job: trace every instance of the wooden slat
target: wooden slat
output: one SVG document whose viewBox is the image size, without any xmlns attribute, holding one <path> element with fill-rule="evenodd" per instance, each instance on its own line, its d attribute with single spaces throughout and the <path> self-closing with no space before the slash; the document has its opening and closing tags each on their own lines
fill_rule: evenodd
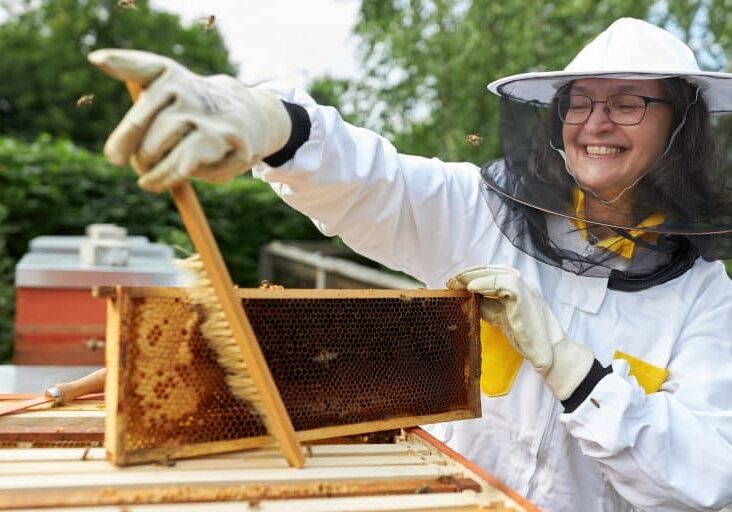
<svg viewBox="0 0 732 512">
<path fill-rule="evenodd" d="M 397 482 L 367 481 L 279 486 L 275 485 L 262 486 L 258 485 L 193 487 L 155 487 L 128 489 L 107 489 L 95 494 L 82 491 L 53 491 L 42 494 L 18 493 L 4 497 L 3 505 L 9 507 L 22 507 L 26 509 L 34 507 L 51 506 L 105 505 L 114 504 L 124 505 L 136 503 L 160 503 L 182 501 L 189 502 L 187 506 L 182 503 L 155 507 L 155 510 L 213 510 L 213 506 L 225 508 L 212 502 L 236 501 L 236 510 L 275 510 L 292 512 L 302 510 L 324 510 L 344 512 L 350 510 L 376 511 L 405 510 L 496 510 L 489 508 L 477 508 L 484 500 L 475 494 L 475 485 L 473 481 L 455 480 L 448 482 L 437 480 L 402 480 Z M 453 500 L 442 496 L 464 496 Z M 138 506 L 137 510 L 154 510 L 147 507 Z M 385 495 L 371 500 L 363 497 Z M 130 510 L 126 505 L 120 512 Z M 398 499 L 401 495 L 406 495 L 404 500 Z M 463 508 L 470 505 L 474 508 Z"/>
<path fill-rule="evenodd" d="M 129 310 L 130 296 L 121 292 L 121 287 L 116 287 L 116 296 L 107 298 L 107 320 L 105 354 L 107 373 L 107 379 L 105 385 L 105 398 L 108 405 L 105 420 L 105 447 L 115 463 L 122 463 L 124 460 L 114 460 L 115 457 L 122 459 L 121 449 L 123 442 L 126 415 L 122 414 L 115 410 L 110 411 L 109 407 L 119 407 L 120 395 L 124 396 L 124 384 L 121 373 L 121 367 L 124 363 L 120 357 L 120 353 L 124 351 L 124 345 L 128 341 L 121 338 L 120 334 L 123 329 L 122 322 L 130 322 L 120 313 L 120 309 Z M 119 343 L 112 343 L 111 340 L 119 340 Z"/>
<path fill-rule="evenodd" d="M 62 421 L 74 418 L 75 420 L 85 419 L 93 421 L 103 420 L 106 415 L 103 402 L 94 404 L 72 406 L 63 406 L 41 410 L 31 410 L 21 413 L 0 417 L 0 425 L 10 422 L 10 418 L 15 422 L 20 422 L 49 423 L 52 421 Z"/>
<path fill-rule="evenodd" d="M 104 396 L 103 393 L 95 393 L 76 398 L 76 399 L 59 407 L 57 409 L 77 409 L 77 407 L 82 407 L 88 403 L 102 404 L 102 410 L 104 404 L 103 400 Z M 32 393 L 0 393 L 0 402 L 19 400 L 25 400 L 38 397 L 38 393 L 30 394 Z"/>
<path fill-rule="evenodd" d="M 11 475 L 49 475 L 65 473 L 81 474 L 92 473 L 106 473 L 138 471 L 160 471 L 160 465 L 149 465 L 121 468 L 103 460 L 78 460 L 16 462 L 9 464 L 0 463 L 0 476 Z M 425 456 L 399 454 L 395 455 L 320 457 L 308 459 L 307 465 L 311 468 L 323 468 L 340 467 L 344 468 L 378 466 L 385 467 L 427 464 L 441 465 L 445 464 L 441 457 L 429 455 Z M 217 470 L 234 469 L 287 469 L 287 461 L 280 456 L 273 455 L 268 458 L 249 458 L 241 457 L 237 459 L 204 458 L 175 461 L 175 471 Z"/>
<path fill-rule="evenodd" d="M 454 493 L 390 496 L 386 497 L 380 496 L 317 499 L 313 498 L 282 501 L 262 501 L 211 503 L 148 505 L 131 505 L 123 507 L 82 507 L 64 508 L 62 512 L 199 512 L 203 509 L 207 512 L 376 512 L 444 512 L 448 511 L 457 512 L 467 511 L 484 512 L 508 512 L 515 509 L 504 508 L 500 504 L 487 502 L 474 492 L 465 491 L 460 493 Z M 46 512 L 45 509 L 24 509 L 28 512 L 36 510 Z"/>
<path fill-rule="evenodd" d="M 249 450 L 272 445 L 273 439 L 268 436 L 253 437 L 240 439 L 191 444 L 179 446 L 163 446 L 136 451 L 127 451 L 116 455 L 106 440 L 114 436 L 107 436 L 104 441 L 115 463 L 122 465 L 143 463 L 153 461 L 165 461 L 242 450 Z M 295 432 L 296 439 L 301 442 L 353 435 L 400 427 L 441 422 L 443 421 L 474 418 L 473 412 L 468 410 L 460 410 L 440 414 L 398 418 L 386 420 L 322 428 Z"/>
<path fill-rule="evenodd" d="M 394 298 L 410 298 L 455 297 L 464 298 L 469 297 L 472 293 L 462 290 L 424 289 L 393 290 L 389 289 L 273 289 L 237 288 L 235 292 L 240 299 L 301 299 L 305 298 L 320 299 L 336 299 L 353 298 L 357 299 Z M 158 297 L 176 297 L 183 298 L 187 296 L 184 289 L 169 287 L 123 287 L 122 292 L 133 298 Z"/>
<path fill-rule="evenodd" d="M 91 460 L 105 460 L 104 448 L 30 448 L 26 449 L 18 448 L 11 448 L 9 449 L 0 449 L 0 464 L 6 464 L 11 465 L 17 463 L 36 461 L 68 461 Z"/>
<path fill-rule="evenodd" d="M 253 469 L 190 471 L 173 471 L 169 468 L 162 467 L 157 471 L 122 470 L 117 473 L 105 473 L 38 475 L 30 479 L 28 475 L 0 476 L 0 503 L 7 507 L 25 507 L 143 503 L 243 500 L 289 499 L 300 497 L 351 496 L 382 494 L 410 494 L 440 492 L 459 492 L 465 489 L 479 490 L 480 486 L 473 481 L 451 475 L 439 467 L 421 465 L 417 466 L 360 467 L 352 468 Z"/>
<path fill-rule="evenodd" d="M 4 475 L 0 477 L 0 491 L 31 490 L 38 492 L 55 489 L 78 489 L 98 487 L 124 487 L 129 486 L 227 484 L 265 484 L 315 482 L 333 482 L 357 480 L 393 480 L 427 478 L 437 478 L 450 475 L 452 471 L 436 465 L 429 466 L 419 465 L 392 466 L 387 469 L 382 467 L 336 468 L 315 468 L 305 467 L 298 471 L 291 468 L 283 469 L 261 469 L 186 471 L 173 471 L 169 468 L 161 467 L 156 471 L 143 470 L 132 468 L 117 472 L 85 475 L 83 479 L 74 474 L 39 475 L 31 480 L 25 475 L 20 476 Z"/>
<path fill-rule="evenodd" d="M 468 419 L 474 418 L 476 414 L 471 410 L 456 410 L 437 414 L 405 417 L 376 421 L 364 422 L 352 425 L 343 425 L 309 430 L 299 431 L 296 433 L 299 441 L 309 441 L 367 433 L 393 429 L 408 426 L 436 423 L 446 421 Z"/>
<path fill-rule="evenodd" d="M 305 446 L 304 449 L 310 458 L 347 457 L 414 455 L 430 456 L 431 452 L 427 446 L 421 443 L 400 442 L 395 444 L 360 444 L 338 445 L 323 445 Z M 34 461 L 46 461 L 105 460 L 105 452 L 103 448 L 34 448 L 26 449 L 15 448 L 11 449 L 0 449 L 0 463 L 6 462 L 10 463 Z M 254 451 L 224 453 L 203 457 L 197 460 L 220 460 L 241 459 L 252 460 L 276 458 L 280 452 L 275 449 L 261 449 Z"/>
</svg>

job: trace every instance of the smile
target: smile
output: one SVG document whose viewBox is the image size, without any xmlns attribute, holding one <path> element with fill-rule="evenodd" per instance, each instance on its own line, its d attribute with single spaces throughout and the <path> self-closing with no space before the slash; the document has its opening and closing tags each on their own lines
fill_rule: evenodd
<svg viewBox="0 0 732 512">
<path fill-rule="evenodd" d="M 589 155 L 614 155 L 620 153 L 625 150 L 619 147 L 609 146 L 589 145 L 585 147 L 585 152 Z"/>
</svg>

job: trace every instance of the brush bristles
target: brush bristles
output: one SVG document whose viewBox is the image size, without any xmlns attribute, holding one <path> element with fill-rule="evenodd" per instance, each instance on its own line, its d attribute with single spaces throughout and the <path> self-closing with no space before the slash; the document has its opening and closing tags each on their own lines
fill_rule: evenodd
<svg viewBox="0 0 732 512">
<path fill-rule="evenodd" d="M 202 334 L 212 349 L 216 352 L 219 365 L 225 370 L 227 383 L 231 392 L 234 396 L 247 402 L 263 417 L 258 391 L 248 372 L 247 366 L 224 313 L 199 255 L 195 254 L 185 259 L 176 261 L 177 266 L 187 272 L 190 280 L 188 288 L 190 301 L 204 308 L 205 320 L 201 327 Z"/>
</svg>

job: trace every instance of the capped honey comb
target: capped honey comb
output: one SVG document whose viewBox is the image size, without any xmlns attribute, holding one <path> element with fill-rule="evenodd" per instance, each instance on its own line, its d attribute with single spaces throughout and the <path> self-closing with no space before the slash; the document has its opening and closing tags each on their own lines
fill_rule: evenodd
<svg viewBox="0 0 732 512">
<path fill-rule="evenodd" d="M 475 297 L 467 292 L 423 290 L 246 290 L 238 292 L 300 442 L 479 416 L 479 320 Z M 271 441 L 260 418 L 249 404 L 230 394 L 215 353 L 200 332 L 204 311 L 188 301 L 184 290 L 171 288 L 119 288 L 109 302 L 107 356 L 107 421 L 105 445 L 113 461 L 120 464 L 163 460 L 261 446 Z"/>
</svg>

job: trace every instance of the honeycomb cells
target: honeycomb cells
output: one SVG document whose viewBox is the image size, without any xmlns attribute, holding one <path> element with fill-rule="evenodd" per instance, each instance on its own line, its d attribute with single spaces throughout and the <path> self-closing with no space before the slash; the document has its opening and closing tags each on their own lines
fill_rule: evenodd
<svg viewBox="0 0 732 512">
<path fill-rule="evenodd" d="M 427 415 L 468 408 L 467 365 L 477 329 L 476 312 L 470 296 L 350 297 L 325 298 L 297 297 L 291 293 L 275 298 L 247 297 L 242 302 L 296 431 L 404 417 Z M 182 297 L 141 297 L 132 300 L 126 346 L 127 387 L 124 400 L 127 415 L 126 444 L 130 450 L 259 436 L 266 433 L 263 423 L 246 403 L 231 396 L 215 354 L 200 333 L 202 312 Z"/>
<path fill-rule="evenodd" d="M 133 298 L 131 310 L 127 318 L 130 324 L 128 341 L 126 345 L 127 385 L 124 407 L 128 414 L 125 435 L 127 448 L 132 451 L 170 445 L 174 446 L 212 441 L 235 439 L 267 434 L 262 422 L 246 402 L 237 399 L 229 393 L 224 372 L 217 363 L 215 353 L 207 344 L 200 331 L 200 325 L 204 320 L 200 308 L 189 305 L 186 299 L 165 297 Z"/>
</svg>

